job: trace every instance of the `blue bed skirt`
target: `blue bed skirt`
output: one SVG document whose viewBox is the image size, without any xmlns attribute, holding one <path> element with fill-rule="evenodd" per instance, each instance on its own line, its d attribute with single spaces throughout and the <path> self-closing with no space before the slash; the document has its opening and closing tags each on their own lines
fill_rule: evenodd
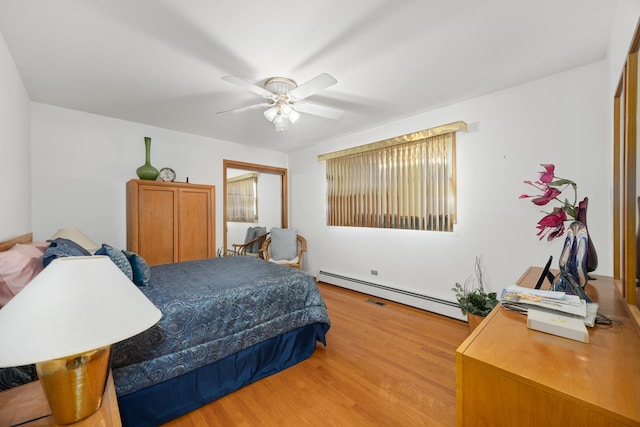
<svg viewBox="0 0 640 427">
<path fill-rule="evenodd" d="M 326 344 L 325 337 L 329 324 L 318 323 L 304 326 L 268 340 L 183 375 L 118 398 L 122 422 L 124 427 L 154 427 L 174 419 L 256 381 L 281 371 L 310 357 L 315 350 L 317 341 Z"/>
</svg>

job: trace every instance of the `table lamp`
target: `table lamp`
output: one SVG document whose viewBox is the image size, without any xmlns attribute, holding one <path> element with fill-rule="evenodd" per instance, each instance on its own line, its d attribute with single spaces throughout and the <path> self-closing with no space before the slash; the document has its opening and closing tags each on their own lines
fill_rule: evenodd
<svg viewBox="0 0 640 427">
<path fill-rule="evenodd" d="M 0 310 L 0 367 L 20 366 L 35 363 L 37 372 L 57 424 L 68 424 L 84 419 L 99 409 L 108 376 L 111 345 L 137 334 L 153 326 L 161 317 L 161 313 L 107 256 L 58 257 Z"/>
</svg>

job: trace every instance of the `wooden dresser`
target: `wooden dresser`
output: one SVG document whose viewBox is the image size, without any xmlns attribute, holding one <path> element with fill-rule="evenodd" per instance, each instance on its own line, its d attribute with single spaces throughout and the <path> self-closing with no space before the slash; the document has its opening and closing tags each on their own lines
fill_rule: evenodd
<svg viewBox="0 0 640 427">
<path fill-rule="evenodd" d="M 127 250 L 140 254 L 150 265 L 170 263 L 215 257 L 215 186 L 207 185 L 139 180 L 132 180 L 127 183 Z"/>
<path fill-rule="evenodd" d="M 588 282 L 587 291 L 591 298 L 600 304 L 599 312 L 621 321 L 621 325 L 608 326 L 600 325 L 589 329 L 590 343 L 584 343 L 528 329 L 525 315 L 514 313 L 498 305 L 471 335 L 461 344 L 456 353 L 457 415 L 457 426 L 640 426 L 640 332 L 612 278 L 595 276 L 597 280 Z M 533 267 L 527 270 L 517 283 L 532 288 L 541 272 L 541 268 Z"/>
</svg>

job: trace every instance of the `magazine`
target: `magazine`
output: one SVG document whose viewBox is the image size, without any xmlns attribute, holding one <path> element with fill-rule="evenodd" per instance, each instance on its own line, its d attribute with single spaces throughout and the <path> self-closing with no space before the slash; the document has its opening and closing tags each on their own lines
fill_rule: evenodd
<svg viewBox="0 0 640 427">
<path fill-rule="evenodd" d="M 568 295 L 562 292 L 546 291 L 542 291 L 516 286 L 512 286 L 503 290 L 500 296 L 500 300 L 502 303 L 526 309 L 531 306 L 535 306 L 583 317 L 587 315 L 586 301 L 581 299 L 576 295 Z"/>
</svg>

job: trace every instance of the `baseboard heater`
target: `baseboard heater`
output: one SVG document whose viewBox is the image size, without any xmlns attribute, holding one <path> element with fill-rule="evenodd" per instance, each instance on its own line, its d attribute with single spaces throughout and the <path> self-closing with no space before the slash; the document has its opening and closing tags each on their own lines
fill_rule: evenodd
<svg viewBox="0 0 640 427">
<path fill-rule="evenodd" d="M 317 280 L 323 282 L 393 301 L 432 312 L 442 315 L 462 320 L 466 320 L 466 316 L 463 316 L 457 303 L 439 298 L 412 292 L 376 283 L 366 281 L 329 272 L 320 270 L 318 275 Z"/>
</svg>

